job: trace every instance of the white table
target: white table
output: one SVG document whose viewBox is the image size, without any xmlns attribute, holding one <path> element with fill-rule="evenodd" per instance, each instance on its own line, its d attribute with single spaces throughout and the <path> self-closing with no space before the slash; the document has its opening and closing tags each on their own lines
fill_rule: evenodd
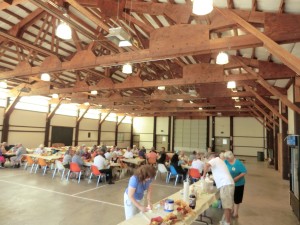
<svg viewBox="0 0 300 225">
<path fill-rule="evenodd" d="M 120 159 L 124 162 L 133 164 L 138 165 L 143 164 L 141 163 L 145 162 L 145 159 L 137 158 L 133 158 L 129 159 L 123 158 L 125 159 Z"/>
<path fill-rule="evenodd" d="M 41 158 L 47 161 L 50 161 L 59 159 L 63 157 L 62 155 L 55 155 L 45 156 L 38 154 L 25 154 L 23 155 L 29 156 L 33 158 Z"/>
<path fill-rule="evenodd" d="M 212 203 L 218 199 L 218 195 L 217 192 L 213 192 L 215 193 L 207 194 L 202 194 L 198 195 L 196 203 L 196 207 L 193 211 L 195 212 L 187 215 L 182 221 L 178 221 L 175 225 L 186 225 L 191 224 L 198 218 L 200 214 L 204 213 L 204 211 L 208 209 Z M 130 219 L 122 222 L 117 225 L 149 225 L 152 218 L 160 216 L 163 218 L 170 213 L 164 211 L 160 208 L 161 209 L 154 209 L 150 214 L 149 212 L 143 213 L 139 213 Z M 166 198 L 169 199 L 177 200 L 179 199 L 183 199 L 183 195 L 179 191 L 174 194 Z M 159 203 L 157 203 L 153 205 L 155 206 Z"/>
</svg>

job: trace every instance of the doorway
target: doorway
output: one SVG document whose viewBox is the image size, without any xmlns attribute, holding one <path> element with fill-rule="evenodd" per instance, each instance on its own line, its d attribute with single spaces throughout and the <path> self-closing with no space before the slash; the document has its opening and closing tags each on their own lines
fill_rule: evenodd
<svg viewBox="0 0 300 225">
<path fill-rule="evenodd" d="M 224 150 L 229 150 L 230 148 L 230 138 L 228 137 L 215 137 L 215 152 L 218 153 Z"/>
<path fill-rule="evenodd" d="M 74 128 L 70 127 L 52 126 L 51 139 L 51 145 L 52 147 L 53 143 L 62 143 L 66 146 L 72 146 L 73 130 L 73 129 Z"/>
</svg>

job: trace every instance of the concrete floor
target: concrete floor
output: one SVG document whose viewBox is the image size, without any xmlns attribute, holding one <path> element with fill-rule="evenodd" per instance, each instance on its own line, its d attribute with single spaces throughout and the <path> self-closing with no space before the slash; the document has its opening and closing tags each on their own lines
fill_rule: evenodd
<svg viewBox="0 0 300 225">
<path fill-rule="evenodd" d="M 101 185 L 96 188 L 95 179 L 89 185 L 86 179 L 79 184 L 74 180 L 68 181 L 60 181 L 59 176 L 52 180 L 50 172 L 43 177 L 40 172 L 37 174 L 30 174 L 22 169 L 13 169 L 8 168 L 0 170 L 0 191 L 1 195 L 0 206 L 0 225 L 68 225 L 97 224 L 114 225 L 124 220 L 123 194 L 128 182 L 128 178 L 117 181 L 115 185 Z M 268 225 L 293 225 L 300 224 L 292 212 L 289 203 L 289 183 L 280 179 L 279 173 L 267 167 L 266 163 L 262 162 L 256 162 L 256 158 L 245 158 L 248 171 L 245 191 L 244 202 L 241 206 L 239 218 L 233 221 L 233 225 L 255 225 L 259 224 Z M 153 203 L 168 196 L 182 188 L 180 183 L 177 187 L 166 184 L 158 178 L 154 183 L 154 188 Z M 207 210 L 207 214 L 213 217 L 214 224 L 218 224 L 222 214 L 221 209 L 211 209 Z"/>
</svg>

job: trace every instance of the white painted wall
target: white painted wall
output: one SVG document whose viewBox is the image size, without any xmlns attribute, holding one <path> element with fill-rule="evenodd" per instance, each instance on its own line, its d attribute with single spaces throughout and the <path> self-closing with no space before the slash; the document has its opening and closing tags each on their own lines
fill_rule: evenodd
<svg viewBox="0 0 300 225">
<path fill-rule="evenodd" d="M 234 117 L 233 120 L 233 150 L 235 155 L 253 156 L 257 156 L 257 151 L 264 151 L 264 128 L 255 118 L 247 117 Z"/>
<path fill-rule="evenodd" d="M 96 144 L 97 144 L 98 136 L 98 128 L 99 120 L 93 119 L 83 118 L 80 123 L 79 130 L 78 141 L 78 145 L 86 144 L 88 146 L 92 146 Z M 90 133 L 90 138 L 89 136 Z"/>
<path fill-rule="evenodd" d="M 175 145 L 174 149 L 175 151 L 182 150 L 189 152 L 196 150 L 197 151 L 205 152 L 206 150 L 206 129 L 207 123 L 206 119 L 204 120 L 196 119 L 190 120 L 192 119 L 176 119 L 175 122 L 175 141 L 174 145 Z"/>
<path fill-rule="evenodd" d="M 101 132 L 101 136 L 100 143 L 103 144 L 110 146 L 115 145 L 115 136 L 116 122 L 109 121 L 105 121 L 102 123 Z"/>
<path fill-rule="evenodd" d="M 230 137 L 230 117 L 215 117 L 215 136 L 218 137 Z"/>
<path fill-rule="evenodd" d="M 130 146 L 131 130 L 131 124 L 123 123 L 122 122 L 119 126 L 118 131 L 119 137 L 123 139 L 119 140 L 121 139 L 118 139 L 118 143 L 117 146 L 123 148 L 127 148 L 125 147 Z"/>
<path fill-rule="evenodd" d="M 135 136 L 139 136 L 139 147 L 143 146 L 147 149 L 151 149 L 149 148 L 153 147 L 153 139 L 154 121 L 154 117 L 135 117 L 133 121 L 133 133 Z"/>
</svg>

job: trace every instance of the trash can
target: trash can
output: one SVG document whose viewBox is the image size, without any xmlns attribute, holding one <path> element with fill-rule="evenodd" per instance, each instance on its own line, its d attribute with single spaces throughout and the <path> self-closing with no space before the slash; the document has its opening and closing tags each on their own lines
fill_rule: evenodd
<svg viewBox="0 0 300 225">
<path fill-rule="evenodd" d="M 257 154 L 257 161 L 264 161 L 264 152 L 262 151 L 258 151 Z"/>
</svg>

